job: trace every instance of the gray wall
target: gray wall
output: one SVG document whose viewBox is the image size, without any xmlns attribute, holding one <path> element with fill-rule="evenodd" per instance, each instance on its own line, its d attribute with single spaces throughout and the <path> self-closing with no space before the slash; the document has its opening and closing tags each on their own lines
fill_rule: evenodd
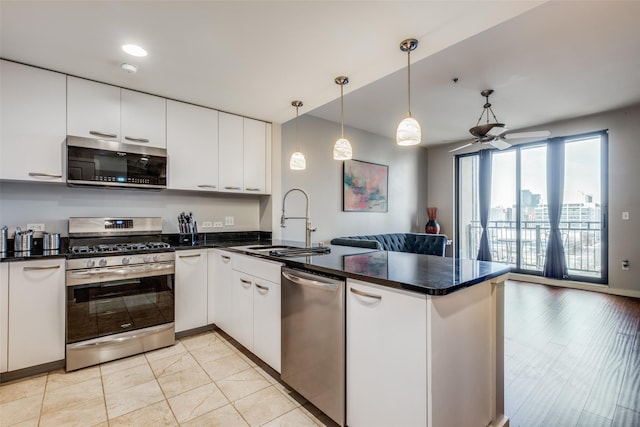
<svg viewBox="0 0 640 427">
<path fill-rule="evenodd" d="M 623 109 L 536 127 L 550 130 L 553 136 L 562 136 L 609 129 L 609 270 L 609 287 L 617 289 L 640 291 L 640 282 L 637 278 L 640 270 L 640 239 L 636 236 L 640 230 L 640 106 Z M 429 204 L 440 207 L 439 221 L 450 236 L 454 235 L 454 154 L 447 151 L 460 145 L 459 143 L 429 147 L 427 190 Z M 622 271 L 621 264 L 623 259 L 630 260 L 630 271 Z M 630 219 L 624 222 L 620 216 L 623 211 L 630 211 Z"/>
<path fill-rule="evenodd" d="M 68 235 L 68 218 L 74 216 L 100 217 L 119 216 L 154 216 L 163 218 L 163 233 L 177 233 L 177 215 L 182 211 L 193 212 L 202 232 L 233 231 L 251 231 L 260 230 L 260 203 L 265 204 L 266 195 L 261 197 L 240 195 L 203 195 L 198 192 L 114 190 L 95 188 L 69 187 L 60 184 L 2 182 L 0 186 L 0 225 L 7 225 L 12 233 L 16 226 L 24 227 L 29 223 L 45 223 L 47 231 Z M 224 221 L 224 216 L 234 216 L 235 225 L 222 228 L 202 229 L 202 221 Z M 264 229 L 269 230 L 268 224 Z"/>
<path fill-rule="evenodd" d="M 318 230 L 312 234 L 313 242 L 328 241 L 335 237 L 350 235 L 396 232 L 412 232 L 423 231 L 426 220 L 426 207 L 425 203 L 427 151 L 419 147 L 398 147 L 393 140 L 349 127 L 345 127 L 345 135 L 352 145 L 355 159 L 389 166 L 389 196 L 387 213 L 359 212 L 342 212 L 342 162 L 333 160 L 332 156 L 333 144 L 340 134 L 340 124 L 303 114 L 298 121 L 298 141 L 296 145 L 295 119 L 282 125 L 281 166 L 281 186 L 282 194 L 294 187 L 304 189 L 310 196 L 311 220 Z M 304 220 L 288 220 L 285 229 L 274 226 L 274 235 L 281 232 L 284 239 L 304 242 Z M 295 191 L 287 198 L 286 209 L 287 216 L 304 216 L 304 197 Z M 293 171 L 289 169 L 289 159 L 297 145 L 304 154 L 307 161 L 307 169 L 303 171 Z M 281 208 L 282 200 L 273 198 L 276 210 Z"/>
</svg>

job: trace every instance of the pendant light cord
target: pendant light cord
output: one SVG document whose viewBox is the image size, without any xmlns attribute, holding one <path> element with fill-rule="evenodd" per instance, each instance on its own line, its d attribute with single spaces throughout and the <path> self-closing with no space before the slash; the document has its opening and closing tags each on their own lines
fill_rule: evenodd
<svg viewBox="0 0 640 427">
<path fill-rule="evenodd" d="M 344 115 L 343 96 L 343 84 L 340 85 L 341 93 L 341 138 L 345 139 L 344 138 Z"/>
<path fill-rule="evenodd" d="M 410 61 L 410 55 L 411 49 L 407 50 L 408 58 L 408 116 L 411 117 L 411 93 L 410 86 L 411 82 Z"/>
</svg>

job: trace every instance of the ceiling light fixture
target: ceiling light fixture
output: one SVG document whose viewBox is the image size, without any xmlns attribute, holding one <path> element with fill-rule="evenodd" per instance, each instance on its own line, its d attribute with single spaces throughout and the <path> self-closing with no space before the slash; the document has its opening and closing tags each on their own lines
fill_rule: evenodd
<svg viewBox="0 0 640 427">
<path fill-rule="evenodd" d="M 415 50 L 418 44 L 418 40 L 412 38 L 401 41 L 400 50 L 407 53 L 408 63 L 408 110 L 406 118 L 403 119 L 398 126 L 396 136 L 396 144 L 403 146 L 407 146 L 420 144 L 421 138 L 421 129 L 419 124 L 411 115 L 411 91 L 410 86 L 411 82 L 410 65 L 410 55 L 411 51 Z"/>
<path fill-rule="evenodd" d="M 336 84 L 340 85 L 341 93 L 341 137 L 335 142 L 333 152 L 333 158 L 336 160 L 348 160 L 352 158 L 352 148 L 350 143 L 344 136 L 344 114 L 343 95 L 343 91 L 344 85 L 348 84 L 349 80 L 347 76 L 339 76 L 334 79 Z"/>
<path fill-rule="evenodd" d="M 126 44 L 122 46 L 122 50 L 127 53 L 134 56 L 138 57 L 142 57 L 147 56 L 147 51 L 143 48 L 137 45 L 131 44 Z"/>
<path fill-rule="evenodd" d="M 306 170 L 306 160 L 303 153 L 300 150 L 298 145 L 299 141 L 298 136 L 298 111 L 299 107 L 303 106 L 302 101 L 295 100 L 290 103 L 296 108 L 295 135 L 296 150 L 291 156 L 289 165 L 291 170 Z"/>
</svg>

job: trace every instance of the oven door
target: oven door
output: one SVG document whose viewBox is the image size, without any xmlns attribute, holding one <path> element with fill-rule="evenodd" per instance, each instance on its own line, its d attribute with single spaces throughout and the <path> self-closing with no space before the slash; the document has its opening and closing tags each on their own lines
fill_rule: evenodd
<svg viewBox="0 0 640 427">
<path fill-rule="evenodd" d="M 66 335 L 67 344 L 78 342 L 134 330 L 170 323 L 174 321 L 174 274 L 173 262 L 98 269 L 73 270 L 67 272 L 66 305 L 67 328 Z"/>
<path fill-rule="evenodd" d="M 167 159 L 166 150 L 153 147 L 146 147 L 112 141 L 96 140 L 88 138 L 69 137 L 67 139 L 67 184 L 72 185 L 93 185 L 115 187 L 162 189 L 166 188 L 166 181 Z"/>
</svg>

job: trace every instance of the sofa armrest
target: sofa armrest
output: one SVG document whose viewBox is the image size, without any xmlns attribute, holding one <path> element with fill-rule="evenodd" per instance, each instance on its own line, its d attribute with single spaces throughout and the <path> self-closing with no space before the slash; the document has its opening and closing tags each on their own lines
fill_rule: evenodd
<svg viewBox="0 0 640 427">
<path fill-rule="evenodd" d="M 381 250 L 381 244 L 374 240 L 348 239 L 350 238 L 333 238 L 330 243 L 333 245 L 349 246 Z"/>
</svg>

